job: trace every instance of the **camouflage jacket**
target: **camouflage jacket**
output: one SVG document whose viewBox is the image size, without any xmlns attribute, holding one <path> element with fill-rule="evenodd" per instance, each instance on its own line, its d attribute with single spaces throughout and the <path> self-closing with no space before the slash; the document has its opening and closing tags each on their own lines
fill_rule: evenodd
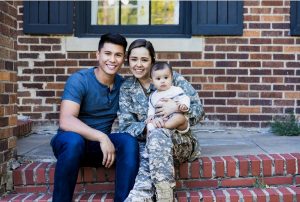
<svg viewBox="0 0 300 202">
<path fill-rule="evenodd" d="M 151 93 L 156 90 L 152 84 L 146 93 L 148 95 L 146 96 L 139 82 L 135 77 L 131 76 L 125 80 L 120 89 L 119 106 L 118 116 L 119 122 L 119 130 L 123 132 L 127 132 L 136 137 L 140 140 L 145 140 L 146 135 L 144 131 L 146 124 L 143 122 L 147 119 L 148 102 L 148 98 Z M 187 114 L 189 118 L 190 124 L 192 126 L 196 124 L 200 120 L 204 114 L 203 108 L 200 100 L 198 95 L 196 91 L 188 81 L 181 75 L 174 71 L 173 74 L 173 85 L 181 87 L 184 91 L 190 98 L 191 101 L 190 108 Z"/>
</svg>

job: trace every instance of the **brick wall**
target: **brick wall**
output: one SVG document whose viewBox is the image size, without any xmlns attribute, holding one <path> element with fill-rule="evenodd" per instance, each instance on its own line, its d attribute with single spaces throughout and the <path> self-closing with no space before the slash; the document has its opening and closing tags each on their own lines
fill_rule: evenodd
<svg viewBox="0 0 300 202">
<path fill-rule="evenodd" d="M 232 127 L 266 127 L 275 116 L 279 116 L 290 111 L 300 112 L 300 84 L 300 61 L 300 37 L 292 37 L 289 33 L 289 16 L 290 8 L 288 0 L 266 1 L 250 1 L 244 1 L 244 31 L 243 36 L 223 37 L 204 37 L 204 51 L 192 53 L 188 52 L 157 52 L 157 59 L 169 62 L 192 83 L 202 99 L 208 119 Z M 19 31 L 18 40 L 18 56 L 19 60 L 18 75 L 18 93 L 19 113 L 30 117 L 34 120 L 54 120 L 58 118 L 59 103 L 64 84 L 69 75 L 81 68 L 86 68 L 95 64 L 95 52 L 66 52 L 61 36 L 32 36 L 22 34 L 22 4 L 18 8 L 18 27 Z M 121 70 L 124 75 L 128 73 L 128 67 Z"/>
<path fill-rule="evenodd" d="M 17 122 L 17 55 L 16 46 L 17 40 L 16 19 L 17 15 L 16 2 L 12 1 L 8 2 L 0 1 L 0 194 L 6 191 L 7 177 L 8 176 L 7 167 L 8 161 L 13 158 L 16 154 L 16 137 L 13 136 L 13 132 Z"/>
</svg>

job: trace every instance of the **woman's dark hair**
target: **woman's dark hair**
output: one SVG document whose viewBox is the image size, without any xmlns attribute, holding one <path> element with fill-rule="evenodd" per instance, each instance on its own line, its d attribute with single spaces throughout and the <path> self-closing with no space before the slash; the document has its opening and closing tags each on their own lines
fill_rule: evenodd
<svg viewBox="0 0 300 202">
<path fill-rule="evenodd" d="M 129 62 L 129 57 L 131 53 L 132 50 L 136 48 L 143 47 L 147 49 L 148 50 L 151 57 L 151 62 L 152 64 L 155 63 L 155 51 L 151 42 L 144 39 L 138 39 L 134 41 L 130 44 L 130 45 L 128 49 L 127 55 L 127 59 Z"/>
<path fill-rule="evenodd" d="M 152 79 L 152 76 L 153 72 L 158 70 L 169 69 L 171 73 L 172 77 L 173 75 L 173 71 L 171 65 L 166 62 L 155 62 L 151 68 L 150 72 L 150 76 Z"/>
<path fill-rule="evenodd" d="M 98 51 L 100 51 L 103 47 L 105 42 L 106 43 L 110 43 L 119 45 L 123 47 L 124 49 L 124 53 L 125 53 L 127 45 L 127 41 L 126 41 L 125 37 L 119 34 L 108 33 L 103 35 L 102 35 L 98 45 Z"/>
</svg>

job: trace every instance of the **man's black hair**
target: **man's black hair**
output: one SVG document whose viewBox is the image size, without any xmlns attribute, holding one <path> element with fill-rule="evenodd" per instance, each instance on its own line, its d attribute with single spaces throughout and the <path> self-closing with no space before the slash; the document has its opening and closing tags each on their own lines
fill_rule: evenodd
<svg viewBox="0 0 300 202">
<path fill-rule="evenodd" d="M 127 42 L 125 37 L 119 34 L 109 33 L 105 33 L 107 34 L 102 35 L 98 45 L 98 50 L 99 52 L 104 45 L 104 43 L 110 43 L 120 45 L 124 48 L 124 53 L 125 53 L 127 45 Z"/>
</svg>

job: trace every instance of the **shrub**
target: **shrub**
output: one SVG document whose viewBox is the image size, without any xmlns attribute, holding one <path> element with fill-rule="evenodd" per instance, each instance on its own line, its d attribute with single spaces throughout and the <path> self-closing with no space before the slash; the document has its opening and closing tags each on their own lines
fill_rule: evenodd
<svg viewBox="0 0 300 202">
<path fill-rule="evenodd" d="M 300 135 L 300 126 L 294 114 L 290 114 L 280 119 L 276 119 L 272 124 L 271 122 L 271 131 L 276 134 L 278 135 L 285 136 L 296 136 Z"/>
</svg>

